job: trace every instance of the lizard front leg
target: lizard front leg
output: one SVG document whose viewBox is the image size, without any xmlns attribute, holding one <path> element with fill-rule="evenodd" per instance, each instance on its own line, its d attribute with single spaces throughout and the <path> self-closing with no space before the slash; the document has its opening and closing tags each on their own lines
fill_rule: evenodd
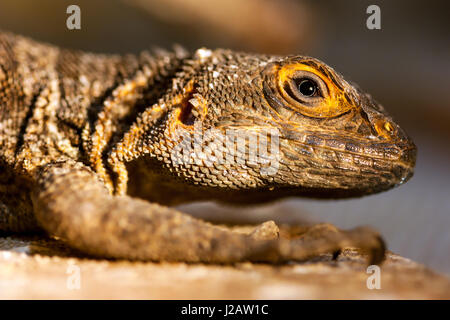
<svg viewBox="0 0 450 320">
<path fill-rule="evenodd" d="M 40 170 L 37 187 L 33 193 L 33 204 L 38 222 L 50 234 L 63 238 L 72 246 L 87 253 L 101 257 L 134 259 L 141 260 L 228 263 L 243 261 L 278 262 L 293 260 L 304 260 L 322 253 L 333 252 L 348 246 L 355 246 L 367 250 L 371 255 L 371 262 L 379 263 L 383 253 L 377 234 L 368 230 L 356 230 L 346 233 L 337 232 L 326 234 L 321 239 L 304 237 L 295 240 L 281 239 L 262 240 L 257 237 L 236 232 L 201 221 L 173 209 L 134 198 L 126 195 L 112 196 L 93 171 L 82 164 L 72 161 L 48 164 Z"/>
</svg>

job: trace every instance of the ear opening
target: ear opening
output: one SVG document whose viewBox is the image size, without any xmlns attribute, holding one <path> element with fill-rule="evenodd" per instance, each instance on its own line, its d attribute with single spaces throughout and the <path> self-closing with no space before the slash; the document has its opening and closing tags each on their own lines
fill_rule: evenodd
<svg viewBox="0 0 450 320">
<path fill-rule="evenodd" d="M 191 102 L 189 101 L 192 97 L 192 93 L 190 93 L 186 99 L 182 102 L 181 107 L 181 112 L 180 112 L 178 120 L 185 125 L 190 126 L 194 125 L 196 117 L 193 113 L 193 106 Z"/>
<path fill-rule="evenodd" d="M 180 107 L 181 109 L 179 114 L 178 119 L 181 123 L 187 126 L 193 126 L 197 118 L 201 115 L 202 110 L 199 110 L 199 107 L 203 104 L 199 102 L 199 95 L 196 89 L 196 85 L 191 85 L 190 89 L 181 100 Z"/>
</svg>

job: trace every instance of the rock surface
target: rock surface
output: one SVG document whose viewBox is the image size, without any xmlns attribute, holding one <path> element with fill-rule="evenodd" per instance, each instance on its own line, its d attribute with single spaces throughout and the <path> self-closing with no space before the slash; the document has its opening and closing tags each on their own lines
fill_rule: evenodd
<svg viewBox="0 0 450 320">
<path fill-rule="evenodd" d="M 264 264 L 243 263 L 229 266 L 175 263 L 149 263 L 92 259 L 81 255 L 66 247 L 62 242 L 52 239 L 46 239 L 41 236 L 0 237 L 0 299 L 195 299 L 450 299 L 450 280 L 410 260 L 389 252 L 386 262 L 381 267 L 381 289 L 367 289 L 367 279 L 373 274 L 366 272 L 365 258 L 353 249 L 345 250 L 336 261 L 332 261 L 330 256 L 324 256 L 311 262 L 273 266 Z M 78 271 L 80 288 L 76 289 Z"/>
</svg>

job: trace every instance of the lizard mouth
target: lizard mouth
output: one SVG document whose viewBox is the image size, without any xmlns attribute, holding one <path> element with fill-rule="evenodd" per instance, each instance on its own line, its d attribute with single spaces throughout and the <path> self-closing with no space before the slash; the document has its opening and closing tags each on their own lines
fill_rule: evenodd
<svg viewBox="0 0 450 320">
<path fill-rule="evenodd" d="M 416 157 L 416 148 L 411 140 L 400 141 L 396 143 L 360 141 L 336 137 L 315 135 L 313 139 L 310 135 L 301 139 L 291 140 L 282 145 L 281 152 L 285 152 L 283 159 L 290 159 L 285 162 L 282 170 L 288 170 L 293 177 L 292 181 L 307 190 L 320 190 L 321 197 L 341 197 L 356 196 L 384 191 L 407 182 L 413 175 Z"/>
</svg>

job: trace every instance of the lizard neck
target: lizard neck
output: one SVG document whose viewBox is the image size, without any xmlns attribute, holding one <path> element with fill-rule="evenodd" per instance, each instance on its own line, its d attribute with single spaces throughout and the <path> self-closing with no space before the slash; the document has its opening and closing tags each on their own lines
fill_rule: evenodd
<svg viewBox="0 0 450 320">
<path fill-rule="evenodd" d="M 83 127 L 82 138 L 86 161 L 96 172 L 105 183 L 111 192 L 124 193 L 127 189 L 123 186 L 126 181 L 126 173 L 121 171 L 123 159 L 123 149 L 129 148 L 128 155 L 136 151 L 136 146 L 129 143 L 127 139 L 144 125 L 149 126 L 150 122 L 140 122 L 144 114 L 157 105 L 163 94 L 173 86 L 173 80 L 184 58 L 180 53 L 158 53 L 153 56 L 146 52 L 142 52 L 139 56 L 124 56 L 118 69 L 129 69 L 131 64 L 135 65 L 133 71 L 121 76 L 107 92 L 100 105 L 91 106 L 86 125 Z"/>
</svg>

